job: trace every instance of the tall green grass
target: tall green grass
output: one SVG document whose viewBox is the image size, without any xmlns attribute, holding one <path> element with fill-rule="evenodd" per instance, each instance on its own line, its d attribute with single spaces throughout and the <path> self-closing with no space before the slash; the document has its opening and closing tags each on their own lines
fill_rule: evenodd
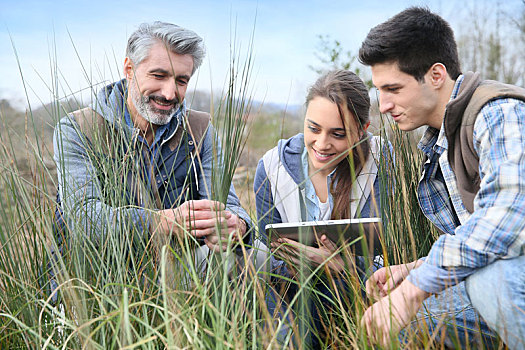
<svg viewBox="0 0 525 350">
<path fill-rule="evenodd" d="M 240 255 L 231 248 L 226 254 L 211 254 L 208 266 L 204 271 L 195 265 L 194 248 L 196 243 L 190 236 L 169 242 L 151 239 L 124 220 L 117 226 L 106 211 L 101 213 L 105 229 L 99 238 L 95 240 L 92 226 L 80 225 L 80 218 L 92 214 L 80 210 L 74 220 L 68 220 L 68 234 L 62 255 L 58 253 L 57 237 L 53 232 L 56 186 L 56 176 L 46 160 L 51 152 L 49 140 L 42 136 L 42 128 L 35 121 L 32 110 L 28 110 L 25 131 L 19 134 L 8 128 L 0 129 L 0 327 L 0 348 L 99 349 L 115 348 L 130 349 L 196 349 L 291 348 L 304 346 L 303 337 L 278 341 L 278 333 L 284 329 L 282 323 L 267 311 L 265 298 L 270 287 L 262 272 L 257 273 L 248 259 L 249 248 L 240 243 Z M 377 132 L 392 143 L 396 159 L 383 159 L 380 173 L 382 186 L 381 207 L 385 224 L 382 232 L 385 264 L 407 263 L 425 254 L 438 234 L 420 212 L 416 196 L 420 159 L 408 137 L 382 118 Z M 303 311 L 295 315 L 288 314 L 294 321 L 291 328 L 297 334 L 306 334 L 309 316 L 305 300 L 317 298 L 317 292 L 310 287 L 313 281 L 324 284 L 335 294 L 323 319 L 325 330 L 321 340 L 325 348 L 370 348 L 359 322 L 368 305 L 355 272 L 349 263 L 348 271 L 337 278 L 345 280 L 349 287 L 348 293 L 341 293 L 337 287 L 337 279 L 322 265 L 311 270 L 304 268 L 298 278 L 289 282 L 298 284 L 300 292 L 290 304 Z M 251 72 L 253 68 L 252 46 L 244 57 L 233 47 L 227 86 L 212 116 L 222 143 L 222 153 L 228 156 L 222 163 L 216 144 L 216 157 L 210 197 L 224 202 L 249 132 L 248 115 L 251 111 Z M 132 164 L 118 150 L 124 138 L 111 134 L 93 140 L 92 159 L 106 186 L 105 201 L 115 207 L 128 208 L 130 204 L 125 197 L 126 179 L 121 176 Z M 59 98 L 47 109 L 51 125 L 76 107 Z M 145 208 L 153 212 L 157 207 L 147 190 L 142 188 Z M 441 348 L 429 336 L 413 348 Z M 49 295 L 51 271 L 58 286 L 56 301 Z M 25 150 L 28 159 L 20 160 L 20 144 Z M 53 81 L 53 94 L 58 96 L 58 81 Z M 30 169 L 21 176 L 21 169 L 25 165 Z M 240 267 L 229 270 L 240 260 Z M 7 116 L 2 114 L 3 126 Z M 326 279 L 316 280 L 322 274 Z"/>
</svg>

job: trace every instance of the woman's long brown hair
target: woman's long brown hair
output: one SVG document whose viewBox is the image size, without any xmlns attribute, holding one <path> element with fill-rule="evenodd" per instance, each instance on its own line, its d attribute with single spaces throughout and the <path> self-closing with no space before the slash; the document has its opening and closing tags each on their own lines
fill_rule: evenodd
<svg viewBox="0 0 525 350">
<path fill-rule="evenodd" d="M 338 164 L 334 180 L 331 185 L 330 192 L 333 197 L 334 205 L 331 217 L 337 219 L 350 218 L 350 197 L 352 185 L 369 155 L 370 145 L 367 135 L 363 130 L 363 126 L 367 125 L 369 121 L 370 100 L 367 88 L 361 79 L 355 73 L 345 70 L 335 70 L 323 74 L 310 88 L 306 100 L 306 106 L 314 97 L 323 97 L 336 104 L 345 130 L 350 147 L 347 157 Z M 362 134 L 358 141 L 351 136 Z"/>
</svg>

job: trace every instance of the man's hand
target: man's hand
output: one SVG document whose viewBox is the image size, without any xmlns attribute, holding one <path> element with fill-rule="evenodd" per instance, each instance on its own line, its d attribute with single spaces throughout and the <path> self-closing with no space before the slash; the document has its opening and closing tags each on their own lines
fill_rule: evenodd
<svg viewBox="0 0 525 350">
<path fill-rule="evenodd" d="M 419 266 L 422 262 L 421 260 L 417 260 L 407 264 L 389 266 L 378 269 L 366 282 L 366 291 L 370 298 L 376 299 L 376 300 L 386 296 L 398 286 L 407 277 L 411 270 Z"/>
<path fill-rule="evenodd" d="M 223 218 L 224 204 L 216 201 L 206 200 L 192 200 L 186 202 L 174 209 L 168 209 L 159 211 L 159 229 L 166 234 L 178 234 L 185 230 L 189 231 L 196 237 L 203 237 L 209 234 L 213 231 L 218 223 L 224 223 L 227 219 Z"/>
<path fill-rule="evenodd" d="M 219 252 L 227 250 L 228 246 L 228 237 L 231 236 L 231 241 L 236 242 L 240 240 L 244 237 L 247 229 L 245 221 L 241 219 L 236 215 L 228 211 L 224 211 L 225 215 L 228 217 L 226 221 L 226 227 L 221 230 L 221 236 L 216 230 L 205 237 L 204 241 L 207 246 L 211 250 L 215 252 Z"/>
<path fill-rule="evenodd" d="M 158 227 L 163 234 L 174 235 L 182 234 L 187 232 L 197 238 L 203 238 L 206 245 L 215 252 L 227 249 L 228 236 L 232 234 L 232 240 L 236 241 L 238 237 L 242 237 L 246 231 L 246 224 L 237 216 L 226 210 L 224 204 L 216 201 L 208 200 L 193 200 L 186 202 L 174 209 L 163 210 L 159 212 L 159 225 Z"/>
<path fill-rule="evenodd" d="M 397 288 L 367 309 L 361 321 L 361 325 L 365 330 L 369 339 L 372 343 L 387 347 L 390 342 L 391 336 L 396 338 L 399 333 L 412 319 L 417 313 L 423 302 L 431 294 L 422 290 L 413 284 L 408 280 L 404 280 Z"/>
<path fill-rule="evenodd" d="M 333 272 L 342 272 L 345 267 L 343 259 L 337 252 L 338 248 L 326 235 L 322 235 L 318 243 L 319 247 L 317 248 L 305 245 L 293 240 L 285 238 L 279 238 L 277 242 L 272 242 L 271 245 L 273 251 L 281 258 L 293 265 L 288 267 L 292 269 L 302 263 L 310 263 L 317 266 L 326 262 L 326 266 Z"/>
</svg>

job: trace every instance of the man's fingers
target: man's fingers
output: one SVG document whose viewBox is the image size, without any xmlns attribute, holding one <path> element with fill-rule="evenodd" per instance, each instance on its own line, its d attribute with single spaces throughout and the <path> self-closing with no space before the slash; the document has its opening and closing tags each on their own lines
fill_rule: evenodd
<svg viewBox="0 0 525 350">
<path fill-rule="evenodd" d="M 385 316 L 382 311 L 383 306 L 381 300 L 368 308 L 365 313 L 363 317 L 361 322 L 361 326 L 364 327 L 368 340 L 373 344 L 379 344 L 385 346 L 389 343 L 385 343 L 385 339 L 389 339 L 388 338 L 389 331 L 388 333 L 387 329 L 389 328 L 388 324 L 389 324 L 388 320 Z M 385 333 L 387 336 L 387 338 L 385 338 Z"/>
<path fill-rule="evenodd" d="M 387 295 L 397 287 L 395 280 L 393 278 L 389 278 L 386 282 L 387 283 L 383 284 L 380 290 L 381 295 L 383 296 Z"/>
<path fill-rule="evenodd" d="M 228 248 L 228 242 L 219 244 L 213 243 L 206 237 L 204 240 L 204 242 L 209 249 L 216 253 L 218 253 L 226 251 Z"/>
<path fill-rule="evenodd" d="M 208 236 L 214 233 L 215 233 L 215 228 L 204 228 L 206 229 L 202 229 L 196 230 L 196 229 L 191 231 L 191 234 L 195 237 L 199 238 Z"/>
<path fill-rule="evenodd" d="M 372 296 L 373 296 L 374 290 L 375 290 L 377 285 L 376 281 L 371 279 L 371 277 L 365 281 L 365 288 L 367 295 Z"/>
<path fill-rule="evenodd" d="M 294 266 L 298 266 L 302 263 L 301 262 L 297 257 L 290 255 L 289 255 L 287 259 L 287 262 L 292 265 Z"/>
<path fill-rule="evenodd" d="M 181 218 L 188 220 L 192 219 L 195 220 L 202 220 L 220 218 L 224 218 L 224 215 L 221 215 L 222 212 L 217 212 L 205 210 L 197 211 L 199 210 L 196 210 L 185 213 L 181 213 Z"/>
<path fill-rule="evenodd" d="M 376 274 L 374 274 L 368 278 L 365 284 L 366 291 L 368 295 L 376 299 L 380 292 L 383 285 Z"/>
<path fill-rule="evenodd" d="M 374 335 L 371 316 L 371 307 L 369 307 L 365 312 L 361 320 L 361 326 L 364 330 L 367 336 L 367 339 L 370 345 L 375 343 L 374 339 Z"/>
<path fill-rule="evenodd" d="M 382 285 L 378 284 L 370 283 L 369 284 L 367 280 L 366 288 L 366 292 L 368 296 L 371 300 L 377 300 L 381 298 L 382 289 Z"/>
<path fill-rule="evenodd" d="M 188 201 L 183 204 L 178 208 L 189 210 L 201 210 L 220 211 L 225 210 L 225 206 L 223 203 L 216 201 L 205 199 L 201 200 L 194 200 Z"/>
<path fill-rule="evenodd" d="M 202 220 L 218 218 L 222 218 L 226 220 L 230 219 L 231 215 L 229 212 L 223 211 L 198 210 L 183 210 L 185 209 L 177 209 L 177 213 L 179 220 L 188 222 L 191 220 Z"/>
<path fill-rule="evenodd" d="M 192 220 L 188 222 L 182 223 L 180 224 L 183 226 L 187 229 L 192 230 L 217 229 L 215 228 L 219 226 L 223 228 L 224 228 L 224 232 L 226 232 L 226 220 L 222 218 L 218 218 L 216 219 L 196 220 Z"/>
<path fill-rule="evenodd" d="M 278 251 L 284 252 L 287 254 L 291 255 L 296 256 L 301 249 L 301 244 L 292 240 L 285 240 L 288 241 L 293 242 L 295 243 L 290 243 L 286 242 L 282 239 L 279 239 L 279 242 Z"/>
<path fill-rule="evenodd" d="M 205 238 L 204 242 L 209 249 L 214 252 L 217 253 L 221 252 L 221 250 L 220 246 L 218 246 L 210 242 L 206 239 Z"/>
<path fill-rule="evenodd" d="M 278 242 L 282 245 L 287 249 L 292 249 L 296 251 L 303 251 L 308 250 L 309 247 L 297 241 L 291 239 L 285 238 L 279 238 Z"/>
<path fill-rule="evenodd" d="M 386 295 L 398 287 L 403 281 L 407 275 L 407 274 L 403 273 L 403 271 L 399 269 L 395 269 L 397 270 L 392 271 L 392 273 L 388 279 L 387 279 L 382 288 L 381 293 L 384 295 Z"/>
<path fill-rule="evenodd" d="M 292 247 L 287 247 L 287 246 L 283 244 L 273 244 L 272 242 L 272 251 L 276 256 L 285 261 L 290 261 L 292 257 L 296 255 Z"/>
<path fill-rule="evenodd" d="M 233 215 L 228 211 L 223 212 L 229 214 L 229 217 L 225 217 L 227 220 L 227 226 L 229 230 L 236 230 L 240 228 L 240 219 L 236 216 Z"/>
<path fill-rule="evenodd" d="M 230 242 L 235 243 L 233 242 L 237 243 L 237 238 L 235 235 L 229 236 L 223 235 L 225 236 L 220 236 L 214 233 L 213 234 L 209 234 L 205 236 L 205 239 L 209 241 L 210 243 L 214 244 L 218 244 L 219 242 L 224 243 Z"/>
</svg>

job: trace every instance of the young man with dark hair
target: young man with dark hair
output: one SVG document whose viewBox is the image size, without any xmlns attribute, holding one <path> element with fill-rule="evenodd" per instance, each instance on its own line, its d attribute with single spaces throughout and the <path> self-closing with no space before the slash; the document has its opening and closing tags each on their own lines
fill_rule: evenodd
<svg viewBox="0 0 525 350">
<path fill-rule="evenodd" d="M 477 73 L 461 71 L 453 31 L 445 20 L 425 8 L 411 7 L 370 30 L 359 52 L 359 61 L 371 67 L 373 82 L 379 92 L 380 112 L 390 114 L 401 130 L 407 131 L 426 126 L 426 131 L 418 146 L 426 156 L 417 192 L 421 209 L 429 220 L 443 233 L 433 245 L 427 257 L 408 264 L 379 269 L 367 282 L 367 293 L 383 297 L 365 312 L 362 323 L 373 342 L 388 345 L 391 337 L 410 323 L 419 311 L 436 337 L 449 345 L 471 345 L 480 340 L 489 341 L 492 331 L 496 332 L 510 349 L 525 348 L 525 89 L 492 81 L 482 81 Z M 427 299 L 433 293 L 437 297 Z"/>
</svg>

